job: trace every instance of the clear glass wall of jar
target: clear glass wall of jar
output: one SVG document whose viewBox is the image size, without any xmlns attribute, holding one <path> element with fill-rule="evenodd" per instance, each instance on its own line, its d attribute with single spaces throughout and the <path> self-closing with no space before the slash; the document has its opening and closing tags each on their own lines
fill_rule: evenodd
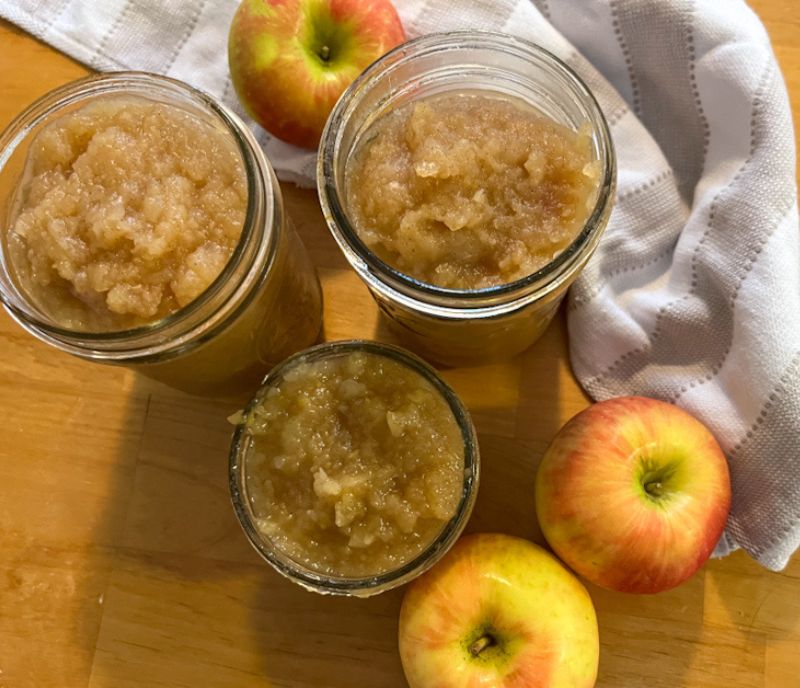
<svg viewBox="0 0 800 688">
<path fill-rule="evenodd" d="M 418 357 L 399 347 L 362 340 L 349 340 L 322 344 L 300 352 L 282 362 L 265 377 L 261 387 L 243 413 L 232 440 L 229 462 L 229 484 L 234 510 L 247 538 L 259 554 L 282 575 L 309 590 L 325 594 L 364 597 L 375 595 L 405 583 L 420 575 L 439 561 L 460 536 L 470 516 L 477 497 L 480 474 L 480 462 L 477 435 L 469 413 L 455 393 L 439 376 L 434 369 Z M 261 401 L 277 393 L 285 376 L 296 371 L 304 364 L 320 362 L 347 356 L 353 353 L 365 354 L 375 359 L 387 359 L 418 375 L 449 408 L 458 429 L 463 448 L 463 478 L 454 515 L 443 524 L 439 532 L 414 558 L 398 567 L 368 576 L 346 576 L 323 573 L 287 555 L 260 526 L 252 489 L 248 489 L 248 460 L 265 450 L 258 449 L 247 421 Z M 319 428 L 301 427 L 295 431 L 311 433 Z M 315 542 L 315 547 L 322 548 L 331 543 Z M 324 467 L 324 457 L 317 454 L 314 461 L 321 460 Z M 337 544 L 342 536 L 336 536 Z"/>
<path fill-rule="evenodd" d="M 594 97 L 582 81 L 567 65 L 545 50 L 526 41 L 499 34 L 469 31 L 424 36 L 402 45 L 373 64 L 347 90 L 330 116 L 318 154 L 318 189 L 323 212 L 331 232 L 349 262 L 369 288 L 382 313 L 405 344 L 426 357 L 445 364 L 462 365 L 509 357 L 525 349 L 543 333 L 567 290 L 591 256 L 608 221 L 613 202 L 616 178 L 616 162 L 607 123 Z M 374 122 L 392 110 L 413 101 L 452 92 L 487 92 L 521 99 L 559 123 L 575 130 L 589 123 L 593 152 L 602 167 L 594 208 L 575 240 L 551 262 L 529 276 L 508 284 L 472 290 L 442 288 L 411 278 L 382 261 L 361 241 L 348 218 L 345 190 L 347 163 Z"/>
<path fill-rule="evenodd" d="M 303 246 L 285 212 L 280 189 L 275 174 L 251 132 L 236 115 L 210 97 L 178 81 L 146 73 L 124 72 L 79 79 L 44 96 L 19 115 L 0 136 L 0 223 L 2 259 L 0 266 L 0 296 L 8 313 L 31 334 L 61 350 L 91 361 L 128 366 L 180 389 L 207 394 L 235 388 L 243 382 L 259 380 L 264 371 L 293 352 L 314 343 L 321 329 L 322 296 L 319 281 Z M 137 96 L 182 109 L 229 133 L 240 153 L 247 180 L 247 205 L 244 225 L 237 245 L 221 273 L 194 301 L 163 318 L 131 330 L 104 332 L 66 330 L 33 299 L 16 273 L 7 240 L 15 202 L 30 146 L 39 131 L 58 117 L 92 101 L 112 96 Z"/>
</svg>

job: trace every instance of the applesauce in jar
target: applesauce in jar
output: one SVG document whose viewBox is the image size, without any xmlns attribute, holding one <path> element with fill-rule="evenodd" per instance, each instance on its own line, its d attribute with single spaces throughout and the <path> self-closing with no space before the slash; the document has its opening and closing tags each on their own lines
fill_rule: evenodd
<svg viewBox="0 0 800 688">
<path fill-rule="evenodd" d="M 616 189 L 616 162 L 610 132 L 601 109 L 585 83 L 569 66 L 538 45 L 509 35 L 470 30 L 420 36 L 376 61 L 345 91 L 329 117 L 317 161 L 317 186 L 325 221 L 344 256 L 371 293 L 393 333 L 410 349 L 444 365 L 474 365 L 518 355 L 544 332 L 568 290 L 592 256 L 608 223 Z"/>
<path fill-rule="evenodd" d="M 449 93 L 409 103 L 380 118 L 365 135 L 346 177 L 346 198 L 355 230 L 366 246 L 393 268 L 423 282 L 454 289 L 478 289 L 509 283 L 523 278 L 549 263 L 574 240 L 594 208 L 601 169 L 593 154 L 588 126 L 576 132 L 550 119 L 520 100 L 478 93 Z"/>
<path fill-rule="evenodd" d="M 286 213 L 277 177 L 251 131 L 237 116 L 213 98 L 175 79 L 139 72 L 117 72 L 81 79 L 48 93 L 23 111 L 0 136 L 0 300 L 19 324 L 35 336 L 58 349 L 91 361 L 127 366 L 186 391 L 207 394 L 234 392 L 288 355 L 313 343 L 321 330 L 322 291 L 311 262 Z"/>
<path fill-rule="evenodd" d="M 133 328 L 158 320 L 189 304 L 213 282 L 228 261 L 242 233 L 247 203 L 247 185 L 241 157 L 232 138 L 223 130 L 179 108 L 132 95 L 95 100 L 49 123 L 32 143 L 7 238 L 11 259 L 19 278 L 35 302 L 63 327 L 74 330 L 109 331 Z"/>
<path fill-rule="evenodd" d="M 419 370 L 410 367 L 391 347 L 347 342 L 316 347 L 307 358 L 301 354 L 267 382 L 249 408 L 241 426 L 249 441 L 248 451 L 240 457 L 246 503 L 257 535 L 297 565 L 324 576 L 354 578 L 377 576 L 400 569 L 433 545 L 450 522 L 464 522 L 464 498 L 477 475 L 471 452 L 467 468 L 463 419 L 457 418 L 450 400 Z"/>
</svg>

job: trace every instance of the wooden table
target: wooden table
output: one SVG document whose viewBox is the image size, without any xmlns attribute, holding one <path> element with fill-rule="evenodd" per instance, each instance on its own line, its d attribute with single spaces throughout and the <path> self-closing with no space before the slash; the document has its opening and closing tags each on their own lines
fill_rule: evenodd
<svg viewBox="0 0 800 688">
<path fill-rule="evenodd" d="M 230 429 L 225 419 L 244 399 L 210 401 L 184 395 L 123 370 L 89 364 L 52 350 L 23 332 L 4 313 L 0 314 L 0 410 L 0 688 L 57 688 L 146 686 L 391 688 L 405 685 L 396 649 L 396 624 L 402 589 L 367 600 L 330 599 L 308 593 L 282 579 L 257 557 L 238 528 L 227 497 L 226 466 Z M 741 553 L 711 564 L 678 590 L 651 597 L 624 596 L 589 587 L 599 613 L 602 646 L 599 685 L 611 688 L 740 687 L 790 688 L 800 683 L 800 556 L 781 574 L 768 573 Z M 444 375 L 471 408 L 479 430 L 484 472 L 471 530 L 510 532 L 543 542 L 535 520 L 532 493 L 536 463 L 559 426 L 588 403 L 568 368 L 564 320 L 560 317 L 532 350 L 504 364 L 448 371 Z M 383 336 L 374 305 L 325 230 L 314 193 L 284 187 L 291 214 L 321 274 L 326 299 L 325 334 L 328 339 Z M 6 24 L 0 23 L 0 128 L 39 94 L 86 73 L 86 69 Z M 797 106 L 800 89 L 799 18 L 793 0 L 759 0 L 753 3 L 768 24 Z"/>
</svg>

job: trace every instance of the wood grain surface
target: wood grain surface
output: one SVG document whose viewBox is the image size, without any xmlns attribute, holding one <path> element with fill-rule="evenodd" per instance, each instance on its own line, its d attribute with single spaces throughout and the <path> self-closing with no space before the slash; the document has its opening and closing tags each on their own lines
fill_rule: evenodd
<svg viewBox="0 0 800 688">
<path fill-rule="evenodd" d="M 226 457 L 231 431 L 225 419 L 245 397 L 213 401 L 184 395 L 120 369 L 90 364 L 55 351 L 27 335 L 3 311 L 0 320 L 0 688 L 250 687 L 396 688 L 405 685 L 396 649 L 396 624 L 402 589 L 367 600 L 332 599 L 308 593 L 277 576 L 249 547 L 234 518 L 226 485 Z M 699 575 L 675 591 L 650 597 L 631 597 L 589 587 L 599 614 L 602 647 L 598 685 L 607 688 L 789 688 L 800 685 L 800 557 L 781 574 L 768 573 L 740 552 L 708 564 Z M 523 355 L 504 363 L 443 373 L 472 410 L 480 436 L 484 480 L 469 530 L 513 533 L 543 542 L 535 520 L 532 493 L 536 462 L 560 425 L 589 403 L 568 368 L 565 322 L 560 315 L 540 342 Z M 325 290 L 325 338 L 387 337 L 368 293 L 349 269 L 325 229 L 314 193 L 284 186 L 290 212 L 320 272 Z M 10 26 L 0 22 L 0 128 L 41 93 L 86 73 L 86 69 Z M 794 0 L 760 0 L 752 3 L 768 25 L 798 113 L 800 93 L 800 13 Z"/>
</svg>

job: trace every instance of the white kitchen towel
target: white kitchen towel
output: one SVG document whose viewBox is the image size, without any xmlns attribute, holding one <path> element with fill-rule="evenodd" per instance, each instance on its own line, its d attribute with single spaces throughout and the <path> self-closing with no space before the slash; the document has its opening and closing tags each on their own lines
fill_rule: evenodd
<svg viewBox="0 0 800 688">
<path fill-rule="evenodd" d="M 610 123 L 618 155 L 619 179 L 616 207 L 597 253 L 572 290 L 568 311 L 572 364 L 579 381 L 596 400 L 628 393 L 653 396 L 676 403 L 702 419 L 717 435 L 730 461 L 734 507 L 717 555 L 741 546 L 766 567 L 780 570 L 800 543 L 800 250 L 791 113 L 783 82 L 765 30 L 753 12 L 740 0 L 511 0 L 395 0 L 409 37 L 436 31 L 473 28 L 512 33 L 543 45 L 569 63 L 593 88 Z M 227 31 L 237 0 L 207 0 L 0 0 L 0 14 L 79 60 L 101 70 L 138 69 L 169 74 L 212 93 L 240 111 L 229 79 L 226 56 Z M 314 154 L 281 143 L 254 127 L 280 177 L 306 185 L 313 183 Z"/>
</svg>

